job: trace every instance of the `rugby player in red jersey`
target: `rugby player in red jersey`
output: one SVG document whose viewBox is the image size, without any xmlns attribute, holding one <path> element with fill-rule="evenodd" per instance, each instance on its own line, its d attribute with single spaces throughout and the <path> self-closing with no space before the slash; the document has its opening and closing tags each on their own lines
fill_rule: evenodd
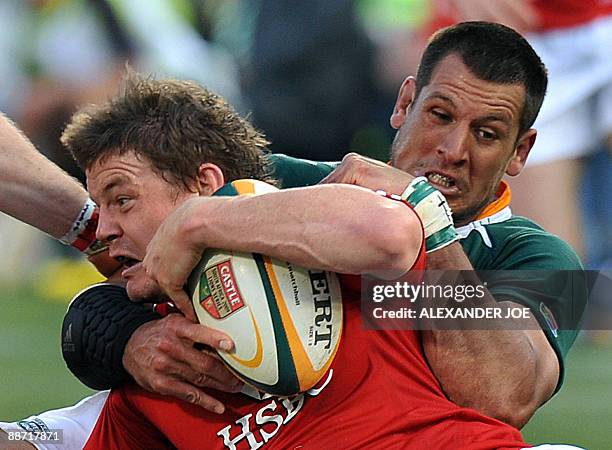
<svg viewBox="0 0 612 450">
<path fill-rule="evenodd" d="M 310 445 L 314 447 L 386 446 L 416 448 L 520 448 L 525 446 L 515 428 L 470 409 L 456 406 L 465 403 L 521 426 L 552 393 L 559 380 L 559 368 L 553 348 L 564 354 L 571 342 L 556 343 L 557 329 L 530 332 L 450 333 L 466 353 L 432 353 L 436 344 L 431 338 L 445 338 L 434 330 L 422 335 L 414 331 L 370 333 L 386 339 L 361 341 L 357 331 L 354 343 L 343 343 L 353 354 L 339 353 L 329 379 L 315 390 L 292 399 L 263 399 L 255 406 L 247 397 L 221 394 L 227 406 L 219 417 L 187 405 L 171 407 L 167 398 L 126 386 L 122 394 L 112 395 L 88 445 L 125 445 L 129 441 L 136 444 L 128 426 L 118 431 L 109 427 L 136 404 L 142 407 L 140 430 L 147 430 L 158 445 L 214 447 Z M 455 221 L 467 242 L 481 236 L 482 243 L 475 242 L 476 260 L 505 263 L 498 243 L 503 243 L 502 249 L 519 252 L 524 238 L 553 242 L 539 229 L 519 223 L 508 214 L 509 190 L 499 184 L 502 173 L 517 174 L 523 166 L 536 133 L 528 128 L 540 105 L 524 91 L 527 82 L 510 74 L 489 81 L 490 74 L 473 67 L 471 49 L 449 46 L 428 62 L 429 74 L 416 83 L 408 78 L 401 91 L 391 123 L 400 129 L 394 145 L 392 163 L 403 171 L 352 156 L 327 181 L 361 184 L 401 194 L 417 175 L 424 175 L 447 196 L 456 214 Z M 170 249 L 167 243 L 192 243 L 170 220 L 162 228 L 148 257 L 155 276 L 170 295 L 175 297 L 192 260 L 194 251 L 181 252 L 188 264 L 169 258 L 180 271 L 172 275 L 171 267 L 156 266 L 160 253 Z M 462 31 L 473 37 L 471 43 L 498 44 L 500 39 L 482 39 L 479 32 L 508 34 L 509 30 L 485 24 L 462 25 L 441 36 L 456 42 Z M 454 265 L 472 259 L 474 250 L 451 243 L 430 254 L 432 261 L 452 258 Z M 163 415 L 164 408 L 179 409 L 186 415 L 175 421 Z M 180 430 L 184 423 L 197 424 L 207 433 L 196 438 L 197 430 Z M 200 206 L 199 199 L 173 213 L 174 218 Z M 333 380 L 354 375 L 348 382 L 354 391 L 346 391 Z M 502 235 L 499 230 L 520 225 L 522 234 Z M 545 252 L 523 260 L 542 262 Z M 441 339 L 442 348 L 453 348 L 449 339 Z M 352 252 L 352 239 L 339 240 Z M 454 372 L 458 382 L 452 379 L 452 363 L 458 361 Z M 520 384 L 513 384 L 515 375 L 523 378 Z M 537 371 L 527 370 L 528 364 L 535 364 Z M 417 375 L 410 371 L 411 367 L 421 369 Z M 216 439 L 209 436 L 217 426 Z M 543 72 L 536 63 L 532 70 Z M 470 389 L 460 390 L 462 382 Z M 190 400 L 200 403 L 198 395 Z M 299 166 L 307 171 L 308 163 Z"/>
<path fill-rule="evenodd" d="M 419 218 L 402 199 L 388 199 L 366 189 L 341 183 L 293 189 L 255 196 L 212 196 L 230 179 L 232 166 L 209 156 L 191 154 L 188 146 L 159 146 L 154 150 L 135 141 L 112 140 L 125 122 L 114 117 L 117 109 L 134 113 L 134 98 L 141 99 L 137 92 L 147 92 L 147 121 L 167 121 L 166 96 L 180 96 L 191 87 L 187 84 L 136 80 L 121 100 L 76 116 L 63 138 L 87 172 L 89 191 L 101 208 L 97 236 L 110 244 L 110 254 L 124 261 L 128 292 L 135 297 L 152 295 L 141 261 L 153 235 L 164 240 L 164 233 L 177 231 L 185 243 L 167 247 L 166 259 L 175 257 L 168 252 L 182 254 L 178 270 L 198 260 L 204 248 L 227 248 L 239 251 L 251 251 L 283 258 L 297 264 L 349 274 L 369 273 L 397 277 L 411 269 L 424 269 L 424 234 Z M 418 331 L 367 331 L 361 325 L 359 291 L 343 277 L 345 316 L 343 341 L 332 367 L 318 386 L 292 398 L 271 398 L 255 393 L 218 393 L 224 408 L 216 413 L 129 384 L 111 391 L 85 448 L 258 448 L 264 444 L 273 448 L 308 446 L 314 448 L 395 448 L 420 445 L 440 448 L 459 441 L 474 448 L 521 448 L 525 445 L 517 429 L 467 408 L 461 408 L 447 399 L 423 357 Z M 428 226 L 427 236 L 433 253 L 458 240 L 444 198 L 421 177 L 408 184 L 405 198 L 418 191 L 416 204 Z M 197 171 L 180 172 L 181 160 L 200 161 Z M 333 242 L 350 242 L 350 249 L 341 255 L 336 252 Z M 419 208 L 432 196 L 436 201 Z M 105 145 L 90 145 L 105 138 Z M 163 137 L 146 137 L 162 143 Z"/>
</svg>

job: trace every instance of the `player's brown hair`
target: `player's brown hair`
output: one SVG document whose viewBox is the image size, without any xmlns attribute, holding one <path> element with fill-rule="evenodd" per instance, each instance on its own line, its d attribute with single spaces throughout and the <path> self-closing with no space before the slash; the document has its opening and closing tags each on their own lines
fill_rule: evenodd
<svg viewBox="0 0 612 450">
<path fill-rule="evenodd" d="M 186 187 L 196 178 L 198 167 L 203 163 L 214 163 L 220 167 L 227 181 L 244 178 L 252 178 L 272 182 L 266 155 L 268 142 L 265 137 L 235 111 L 223 98 L 192 82 L 172 79 L 155 80 L 151 77 L 144 77 L 131 71 L 124 77 L 120 93 L 106 103 L 85 107 L 75 114 L 61 136 L 61 142 L 71 153 L 81 168 L 85 171 L 102 158 L 131 151 L 150 160 L 153 167 L 166 181 Z"/>
</svg>

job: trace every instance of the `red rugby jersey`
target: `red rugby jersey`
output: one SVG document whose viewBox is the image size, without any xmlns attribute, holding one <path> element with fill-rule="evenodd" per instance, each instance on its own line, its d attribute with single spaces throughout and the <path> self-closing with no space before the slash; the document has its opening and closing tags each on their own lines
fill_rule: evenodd
<svg viewBox="0 0 612 450">
<path fill-rule="evenodd" d="M 355 281 L 343 277 L 345 323 L 342 343 L 330 370 L 318 386 L 304 393 L 288 398 L 270 398 L 258 400 L 242 394 L 210 392 L 226 404 L 226 413 L 217 416 L 191 404 L 148 392 L 134 384 L 112 391 L 85 449 L 163 449 L 168 448 L 191 449 L 256 449 L 262 447 L 272 449 L 368 449 L 424 448 L 433 449 L 452 448 L 476 450 L 483 449 L 514 449 L 526 447 L 518 430 L 497 420 L 486 417 L 473 410 L 457 406 L 446 398 L 427 364 L 422 351 L 419 333 L 415 331 L 373 331 L 364 329 L 361 323 L 359 292 L 352 287 Z M 426 264 L 423 251 L 412 269 L 423 270 Z"/>
</svg>

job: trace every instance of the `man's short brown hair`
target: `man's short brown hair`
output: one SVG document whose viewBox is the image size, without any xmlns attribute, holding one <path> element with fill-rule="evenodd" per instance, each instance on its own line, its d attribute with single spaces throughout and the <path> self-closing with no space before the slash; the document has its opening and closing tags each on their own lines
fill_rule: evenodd
<svg viewBox="0 0 612 450">
<path fill-rule="evenodd" d="M 86 107 L 75 114 L 61 136 L 61 141 L 70 151 L 81 168 L 85 171 L 102 158 L 131 151 L 150 160 L 153 168 L 167 181 L 186 188 L 196 177 L 199 166 L 203 163 L 214 163 L 220 167 L 227 181 L 244 178 L 254 178 L 270 182 L 268 162 L 265 154 L 268 143 L 265 137 L 235 111 L 225 100 L 208 90 L 192 82 L 169 79 L 157 80 L 130 72 L 123 80 L 121 93 L 104 104 Z"/>
</svg>

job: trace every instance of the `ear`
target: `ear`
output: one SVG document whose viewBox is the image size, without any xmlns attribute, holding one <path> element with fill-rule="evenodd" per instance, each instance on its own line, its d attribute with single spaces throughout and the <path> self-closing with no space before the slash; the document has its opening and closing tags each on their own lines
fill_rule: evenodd
<svg viewBox="0 0 612 450">
<path fill-rule="evenodd" d="M 408 109 L 414 100 L 415 89 L 416 87 L 416 82 L 414 77 L 410 76 L 404 80 L 400 88 L 393 112 L 390 118 L 390 124 L 395 129 L 399 129 L 403 124 L 407 115 Z"/>
<path fill-rule="evenodd" d="M 219 166 L 211 163 L 203 163 L 198 167 L 197 184 L 197 191 L 199 196 L 210 196 L 225 184 L 225 179 L 222 171 Z"/>
<path fill-rule="evenodd" d="M 525 165 L 531 149 L 535 143 L 537 132 L 535 129 L 531 129 L 525 132 L 518 142 L 517 146 L 515 149 L 513 157 L 509 161 L 506 168 L 506 174 L 510 176 L 516 176 L 521 172 Z"/>
</svg>

